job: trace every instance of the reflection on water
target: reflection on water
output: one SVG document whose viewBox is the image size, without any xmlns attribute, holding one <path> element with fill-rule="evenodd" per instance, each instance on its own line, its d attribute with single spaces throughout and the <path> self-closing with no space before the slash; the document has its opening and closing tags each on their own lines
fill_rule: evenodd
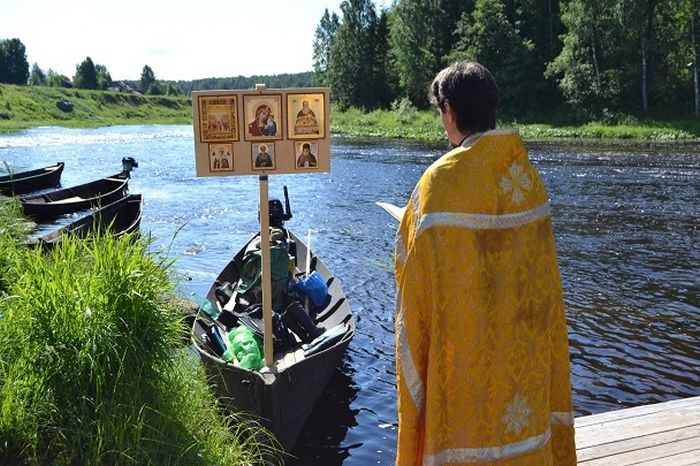
<svg viewBox="0 0 700 466">
<path fill-rule="evenodd" d="M 569 323 L 575 407 L 579 415 L 700 394 L 700 276 L 697 269 L 700 262 L 700 146 L 573 146 L 554 143 L 530 145 L 531 155 L 549 189 Z M 312 228 L 312 247 L 342 282 L 358 320 L 356 336 L 303 431 L 290 465 L 393 465 L 396 433 L 393 315 L 394 286 L 391 256 L 396 224 L 373 203 L 378 200 L 404 204 L 423 169 L 443 152 L 444 144 L 429 146 L 419 143 L 335 138 L 332 147 L 333 161 L 331 174 L 271 176 L 270 196 L 281 196 L 283 184 L 289 186 L 294 217 L 288 225 L 303 236 Z M 155 235 L 155 248 L 178 258 L 175 271 L 182 293 L 205 293 L 212 279 L 257 228 L 258 181 L 253 177 L 195 179 L 191 128 L 180 126 L 135 126 L 97 129 L 40 128 L 17 135 L 0 135 L 0 159 L 17 168 L 36 167 L 64 160 L 63 187 L 84 182 L 115 172 L 123 156 L 134 156 L 139 163 L 130 183 L 131 191 L 143 193 L 145 201 L 142 229 Z"/>
<path fill-rule="evenodd" d="M 308 428 L 301 433 L 295 449 L 291 452 L 292 458 L 287 462 L 287 466 L 320 466 L 340 464 L 351 455 L 352 445 L 344 445 L 344 441 L 349 430 L 357 426 L 357 416 L 359 409 L 351 407 L 357 395 L 358 388 L 353 381 L 355 370 L 346 358 L 335 371 L 317 404 L 314 407 L 307 421 Z"/>
</svg>

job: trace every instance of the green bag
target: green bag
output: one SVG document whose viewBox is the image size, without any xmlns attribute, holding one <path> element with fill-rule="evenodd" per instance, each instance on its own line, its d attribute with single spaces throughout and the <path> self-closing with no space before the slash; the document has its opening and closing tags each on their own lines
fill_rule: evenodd
<svg viewBox="0 0 700 466">
<path fill-rule="evenodd" d="M 228 336 L 230 343 L 230 347 L 224 356 L 224 360 L 231 360 L 235 358 L 243 368 L 251 370 L 258 370 L 264 366 L 262 354 L 261 344 L 252 331 L 242 325 L 229 332 Z"/>
<path fill-rule="evenodd" d="M 270 237 L 271 241 L 270 249 L 271 267 L 272 309 L 281 313 L 284 309 L 284 298 L 283 294 L 286 289 L 289 278 L 289 263 L 288 246 L 286 238 L 273 230 Z M 241 266 L 240 275 L 240 279 L 236 286 L 236 291 L 241 294 L 244 294 L 250 290 L 261 285 L 261 269 L 262 253 L 260 249 L 260 240 L 251 243 L 245 251 Z"/>
</svg>

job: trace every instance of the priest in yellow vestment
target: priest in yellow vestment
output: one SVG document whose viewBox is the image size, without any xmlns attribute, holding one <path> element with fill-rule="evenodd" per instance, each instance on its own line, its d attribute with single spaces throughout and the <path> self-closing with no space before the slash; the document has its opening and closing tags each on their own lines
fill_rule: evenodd
<svg viewBox="0 0 700 466">
<path fill-rule="evenodd" d="M 396 340 L 399 429 L 396 465 L 456 465 L 479 464 L 520 465 L 576 465 L 569 365 L 568 337 L 547 193 L 516 130 L 494 130 L 498 97 L 494 79 L 480 64 L 460 62 L 438 73 L 431 87 L 431 101 L 437 106 L 453 149 L 427 168 L 411 195 L 397 234 L 395 262 L 397 292 Z"/>
</svg>

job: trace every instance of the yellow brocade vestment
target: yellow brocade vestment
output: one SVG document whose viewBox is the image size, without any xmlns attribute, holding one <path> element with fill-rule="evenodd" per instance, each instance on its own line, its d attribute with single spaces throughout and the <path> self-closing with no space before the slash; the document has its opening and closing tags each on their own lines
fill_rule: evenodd
<svg viewBox="0 0 700 466">
<path fill-rule="evenodd" d="M 397 234 L 395 265 L 397 289 L 396 341 L 399 430 L 396 465 L 489 464 L 516 465 L 576 465 L 566 322 L 547 193 L 539 176 L 529 160 L 519 134 L 513 130 L 494 130 L 470 139 L 432 164 L 423 174 L 410 199 Z"/>
</svg>

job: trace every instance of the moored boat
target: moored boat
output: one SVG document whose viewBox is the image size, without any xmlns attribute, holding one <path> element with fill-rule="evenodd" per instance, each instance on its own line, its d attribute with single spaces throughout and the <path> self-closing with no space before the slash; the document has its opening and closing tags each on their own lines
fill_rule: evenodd
<svg viewBox="0 0 700 466">
<path fill-rule="evenodd" d="M 222 270 L 206 296 L 209 305 L 217 307 L 221 312 L 215 320 L 208 318 L 201 312 L 192 321 L 192 343 L 212 381 L 222 404 L 229 409 L 254 415 L 275 435 L 285 450 L 290 451 L 315 403 L 319 398 L 355 333 L 355 318 L 339 282 L 321 260 L 308 250 L 305 244 L 279 221 L 273 221 L 272 216 L 281 209 L 273 209 L 271 200 L 271 225 L 277 226 L 276 234 L 284 237 L 291 269 L 290 280 L 303 276 L 305 271 L 318 273 L 327 286 L 326 301 L 304 318 L 311 318 L 318 333 L 308 333 L 305 338 L 300 338 L 301 329 L 294 330 L 292 344 L 280 348 L 276 346 L 271 367 L 254 370 L 243 368 L 240 362 L 227 361 L 208 336 L 221 335 L 243 324 L 258 334 L 262 334 L 263 324 L 261 318 L 252 318 L 244 312 L 237 312 L 240 303 L 235 292 L 230 298 L 222 292 L 223 284 L 236 284 L 245 273 L 244 259 L 261 239 L 259 234 L 253 237 Z M 273 313 L 279 318 L 274 333 L 278 338 L 279 320 L 287 321 L 282 315 L 290 312 L 285 300 L 286 311 L 281 314 Z M 273 281 L 275 276 L 275 265 L 272 269 Z"/>
<path fill-rule="evenodd" d="M 87 209 L 91 207 L 105 206 L 128 195 L 128 183 L 131 169 L 139 166 L 132 157 L 122 159 L 123 171 L 115 175 L 72 187 L 20 198 L 25 215 L 39 222 L 62 215 Z"/>
<path fill-rule="evenodd" d="M 0 176 L 0 193 L 10 195 L 14 194 L 19 195 L 59 185 L 61 176 L 64 166 L 64 162 L 59 162 L 54 165 L 32 170 Z"/>
<path fill-rule="evenodd" d="M 31 246 L 36 246 L 46 248 L 50 248 L 57 244 L 66 235 L 84 238 L 92 233 L 97 234 L 109 233 L 118 237 L 138 231 L 142 215 L 142 194 L 134 194 L 122 198 L 112 203 L 98 209 L 65 226 L 39 237 L 32 238 L 27 242 Z"/>
</svg>

